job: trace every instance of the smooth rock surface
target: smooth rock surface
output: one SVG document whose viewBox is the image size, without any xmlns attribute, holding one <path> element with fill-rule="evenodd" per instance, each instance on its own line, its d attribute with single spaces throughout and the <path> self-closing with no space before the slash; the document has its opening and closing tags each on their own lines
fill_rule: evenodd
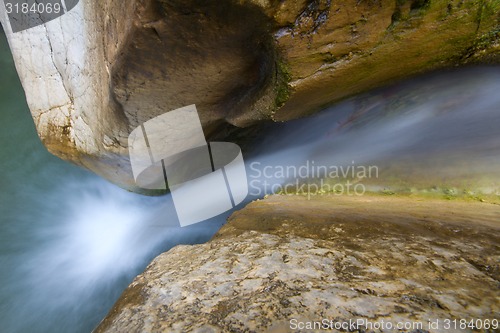
<svg viewBox="0 0 500 333">
<path fill-rule="evenodd" d="M 179 246 L 159 256 L 134 280 L 95 332 L 320 332 L 312 329 L 296 330 L 290 325 L 294 319 L 303 322 L 329 320 L 344 322 L 355 319 L 364 319 L 372 322 L 422 322 L 422 330 L 411 329 L 407 332 L 470 332 L 470 329 L 445 330 L 443 319 L 498 319 L 500 314 L 500 251 L 500 210 L 497 204 L 375 196 L 355 197 L 325 196 L 315 197 L 310 201 L 301 196 L 273 196 L 265 200 L 254 202 L 232 216 L 216 237 L 205 245 Z M 428 319 L 441 319 L 440 329 L 428 329 Z M 382 332 L 377 328 L 366 332 Z"/>
<path fill-rule="evenodd" d="M 11 33 L 4 7 L 0 6 L 0 20 L 5 30 L 38 132 L 43 142 L 53 154 L 87 168 L 125 188 L 137 191 L 130 168 L 127 145 L 128 134 L 141 123 L 165 112 L 192 104 L 197 105 L 205 133 L 210 139 L 225 139 L 240 128 L 270 120 L 288 120 L 310 114 L 328 104 L 411 75 L 466 63 L 499 63 L 499 0 L 448 1 L 436 0 L 369 1 L 291 0 L 281 1 L 259 0 L 189 1 L 144 0 L 126 1 L 108 0 L 103 1 L 82 1 L 69 13 L 44 25 L 17 33 Z"/>
</svg>

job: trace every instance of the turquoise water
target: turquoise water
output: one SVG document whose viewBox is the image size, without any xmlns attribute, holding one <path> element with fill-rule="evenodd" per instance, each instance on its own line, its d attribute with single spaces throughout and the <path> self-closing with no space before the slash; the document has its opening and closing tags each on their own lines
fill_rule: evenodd
<svg viewBox="0 0 500 333">
<path fill-rule="evenodd" d="M 158 254 L 177 244 L 205 242 L 220 226 L 220 222 L 215 221 L 181 229 L 177 225 L 169 198 L 148 198 L 126 192 L 82 169 L 61 160 L 48 153 L 38 138 L 11 56 L 5 36 L 0 32 L 0 154 L 0 311 L 0 332 L 90 332 L 102 319 L 123 290 L 132 280 Z"/>
</svg>

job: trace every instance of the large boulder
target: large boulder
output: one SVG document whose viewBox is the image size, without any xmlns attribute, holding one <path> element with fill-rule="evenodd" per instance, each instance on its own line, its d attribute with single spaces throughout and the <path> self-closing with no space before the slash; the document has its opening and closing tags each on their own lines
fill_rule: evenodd
<svg viewBox="0 0 500 333">
<path fill-rule="evenodd" d="M 327 327 L 332 331 L 389 332 L 471 332 L 470 320 L 479 325 L 498 318 L 500 303 L 498 292 L 500 275 L 498 246 L 500 239 L 500 212 L 497 205 L 478 202 L 428 200 L 378 196 L 319 196 L 311 198 L 304 196 L 273 196 L 265 200 L 254 202 L 232 215 L 225 227 L 209 243 L 193 246 L 179 246 L 159 256 L 133 281 L 95 332 L 324 332 Z M 467 319 L 467 327 L 447 325 L 445 320 Z M 308 329 L 313 321 L 321 322 L 323 329 Z M 397 323 L 408 325 L 396 331 Z M 357 326 L 348 326 L 350 320 Z"/>
<path fill-rule="evenodd" d="M 108 0 L 104 1 L 82 1 L 70 12 L 41 26 L 12 34 L 3 6 L 0 15 L 40 138 L 52 154 L 87 168 L 127 189 L 137 190 L 131 173 L 127 145 L 129 133 L 143 122 L 165 112 L 191 104 L 197 105 L 205 133 L 210 139 L 225 138 L 239 128 L 270 120 L 287 120 L 310 114 L 327 104 L 417 73 L 466 63 L 498 62 L 500 3 L 496 0 L 397 0 L 333 2 L 329 0 L 245 0 L 202 1 L 192 0 L 143 0 L 127 1 Z"/>
</svg>

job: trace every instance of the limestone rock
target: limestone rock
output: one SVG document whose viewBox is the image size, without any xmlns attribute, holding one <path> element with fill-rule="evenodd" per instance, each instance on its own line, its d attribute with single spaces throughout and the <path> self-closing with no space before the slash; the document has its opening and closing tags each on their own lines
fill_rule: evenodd
<svg viewBox="0 0 500 333">
<path fill-rule="evenodd" d="M 301 196 L 273 196 L 268 199 L 255 202 L 233 215 L 215 238 L 206 244 L 193 246 L 179 246 L 159 256 L 136 278 L 95 332 L 321 332 L 319 329 L 293 329 L 300 323 L 327 320 L 329 325 L 346 323 L 350 320 L 365 320 L 371 323 L 422 323 L 422 327 L 414 326 L 406 332 L 447 332 L 443 320 L 456 318 L 473 319 L 498 319 L 500 304 L 498 293 L 500 274 L 499 264 L 500 214 L 498 206 L 476 202 L 449 202 L 376 196 L 354 197 L 327 196 L 314 198 L 310 201 Z M 429 330 L 428 321 L 440 320 L 440 328 Z M 360 326 L 356 329 L 379 333 L 383 330 Z M 454 331 L 467 332 L 472 330 L 467 328 Z M 397 332 L 394 328 L 383 332 Z"/>
<path fill-rule="evenodd" d="M 44 25 L 17 33 L 10 30 L 4 8 L 0 6 L 0 19 L 6 32 L 37 129 L 42 141 L 53 154 L 89 169 L 125 188 L 136 190 L 130 169 L 127 146 L 128 134 L 141 123 L 165 112 L 191 104 L 197 105 L 206 134 L 209 138 L 225 138 L 239 128 L 271 120 L 287 120 L 310 114 L 325 105 L 410 75 L 463 63 L 498 62 L 499 38 L 499 1 L 386 0 L 374 1 L 286 0 L 282 1 L 260 0 L 189 1 L 143 0 L 127 1 L 107 0 L 103 1 L 81 1 L 72 11 Z"/>
</svg>

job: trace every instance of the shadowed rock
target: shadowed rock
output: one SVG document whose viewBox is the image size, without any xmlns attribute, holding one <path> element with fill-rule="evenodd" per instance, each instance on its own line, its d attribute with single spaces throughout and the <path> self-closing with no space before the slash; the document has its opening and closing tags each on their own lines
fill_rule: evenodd
<svg viewBox="0 0 500 333">
<path fill-rule="evenodd" d="M 39 135 L 49 151 L 60 157 L 85 167 L 121 186 L 136 191 L 128 158 L 127 137 L 136 126 L 158 115 L 186 105 L 197 104 L 206 134 L 210 140 L 228 138 L 241 128 L 272 120 L 288 120 L 310 114 L 324 106 L 356 94 L 418 73 L 468 63 L 498 63 L 498 1 L 353 1 L 333 2 L 329 0 L 275 1 L 183 1 L 149 0 L 123 1 L 109 0 L 104 2 L 82 1 L 70 12 L 44 25 L 17 33 L 11 33 L 4 10 L 0 18 L 8 37 Z"/>
</svg>

